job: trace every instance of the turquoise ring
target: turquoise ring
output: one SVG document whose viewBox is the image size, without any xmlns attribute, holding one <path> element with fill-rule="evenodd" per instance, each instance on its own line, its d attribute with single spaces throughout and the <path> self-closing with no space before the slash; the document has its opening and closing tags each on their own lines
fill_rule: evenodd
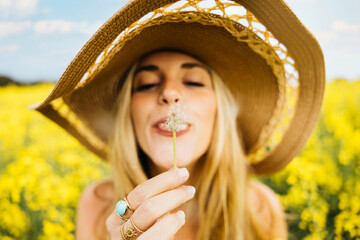
<svg viewBox="0 0 360 240">
<path fill-rule="evenodd" d="M 115 209 L 117 214 L 120 218 L 124 220 L 127 220 L 130 219 L 123 216 L 128 212 L 128 208 L 129 210 L 129 211 L 133 212 L 133 211 L 128 202 L 126 198 L 125 196 L 125 198 L 117 202 Z"/>
<path fill-rule="evenodd" d="M 116 212 L 120 215 L 124 215 L 126 213 L 127 207 L 126 202 L 124 200 L 120 200 L 116 205 Z"/>
</svg>

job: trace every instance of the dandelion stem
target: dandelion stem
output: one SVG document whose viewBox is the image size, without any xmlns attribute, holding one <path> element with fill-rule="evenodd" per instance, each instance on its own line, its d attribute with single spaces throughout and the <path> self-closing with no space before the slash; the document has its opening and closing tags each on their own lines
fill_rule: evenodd
<svg viewBox="0 0 360 240">
<path fill-rule="evenodd" d="M 173 145 L 174 159 L 174 169 L 178 168 L 177 167 L 176 152 L 176 131 L 173 131 Z"/>
</svg>

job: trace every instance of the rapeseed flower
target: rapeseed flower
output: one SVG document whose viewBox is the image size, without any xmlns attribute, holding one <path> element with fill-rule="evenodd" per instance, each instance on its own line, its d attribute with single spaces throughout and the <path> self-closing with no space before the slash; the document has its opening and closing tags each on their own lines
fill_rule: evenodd
<svg viewBox="0 0 360 240">
<path fill-rule="evenodd" d="M 12 86 L 0 88 L 0 213 L 0 239 L 74 239 L 76 207 L 80 195 L 84 188 L 95 180 L 108 177 L 110 173 L 108 166 L 90 153 L 73 138 L 55 124 L 33 111 L 28 111 L 27 106 L 46 97 L 53 84 L 22 87 Z M 289 232 L 289 240 L 304 239 L 336 239 L 360 239 L 360 149 L 358 145 L 360 138 L 360 81 L 351 82 L 345 81 L 331 81 L 326 88 L 324 103 L 319 123 L 305 149 L 282 171 L 269 178 L 261 179 L 277 192 L 288 218 Z M 169 111 L 169 126 L 178 126 L 175 133 L 187 128 L 184 109 L 175 105 Z"/>
</svg>

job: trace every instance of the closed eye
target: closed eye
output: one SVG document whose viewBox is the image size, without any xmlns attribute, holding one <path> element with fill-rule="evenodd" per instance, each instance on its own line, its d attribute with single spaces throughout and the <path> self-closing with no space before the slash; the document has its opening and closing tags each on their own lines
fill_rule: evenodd
<svg viewBox="0 0 360 240">
<path fill-rule="evenodd" d="M 145 84 L 143 85 L 142 85 L 136 88 L 136 91 L 142 91 L 150 89 L 158 85 L 156 84 Z"/>
<path fill-rule="evenodd" d="M 189 81 L 184 83 L 189 86 L 203 87 L 205 85 L 199 82 L 193 82 Z"/>
</svg>

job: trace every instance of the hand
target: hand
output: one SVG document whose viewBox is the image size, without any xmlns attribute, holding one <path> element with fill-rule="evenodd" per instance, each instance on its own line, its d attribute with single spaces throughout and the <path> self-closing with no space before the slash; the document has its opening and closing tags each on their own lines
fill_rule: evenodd
<svg viewBox="0 0 360 240">
<path fill-rule="evenodd" d="M 183 211 L 179 211 L 175 214 L 170 212 L 175 209 L 187 201 L 193 198 L 195 192 L 195 188 L 191 186 L 187 186 L 181 185 L 189 178 L 189 173 L 185 167 L 179 169 L 172 169 L 156 176 L 140 184 L 132 191 L 128 194 L 127 199 L 130 206 L 134 211 L 131 216 L 134 224 L 144 232 L 137 235 L 137 240 L 156 239 L 172 239 L 175 234 L 185 224 L 185 215 Z M 120 218 L 115 211 L 106 219 L 106 227 L 112 239 L 123 239 L 120 231 L 123 226 L 125 230 L 133 227 L 130 219 L 126 221 Z M 126 213 L 125 217 L 131 217 Z"/>
</svg>

